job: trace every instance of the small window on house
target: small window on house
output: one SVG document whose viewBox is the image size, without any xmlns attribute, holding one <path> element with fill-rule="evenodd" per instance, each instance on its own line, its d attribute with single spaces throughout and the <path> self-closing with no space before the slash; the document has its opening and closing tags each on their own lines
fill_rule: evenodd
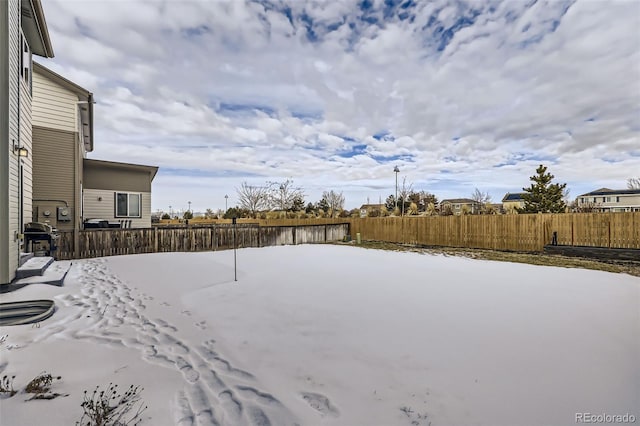
<svg viewBox="0 0 640 426">
<path fill-rule="evenodd" d="M 116 217 L 141 217 L 141 194 L 137 193 L 115 193 L 115 203 Z"/>
<path fill-rule="evenodd" d="M 612 201 L 612 197 L 606 197 L 606 202 L 611 202 Z"/>
<path fill-rule="evenodd" d="M 21 44 L 20 67 L 20 74 L 25 83 L 29 85 L 30 90 L 31 92 L 31 78 L 32 58 L 31 51 L 27 41 L 23 34 L 21 34 Z"/>
<path fill-rule="evenodd" d="M 619 203 L 620 202 L 620 198 L 618 195 L 616 198 L 616 203 Z"/>
</svg>

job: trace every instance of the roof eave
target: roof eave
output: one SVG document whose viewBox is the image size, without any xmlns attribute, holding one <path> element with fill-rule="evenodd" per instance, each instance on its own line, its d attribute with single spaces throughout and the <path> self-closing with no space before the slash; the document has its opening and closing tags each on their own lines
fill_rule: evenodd
<svg viewBox="0 0 640 426">
<path fill-rule="evenodd" d="M 42 57 L 51 58 L 55 57 L 45 18 L 43 8 L 40 0 L 22 0 L 21 5 L 21 9 L 29 9 L 29 14 L 23 14 L 23 23 L 22 28 L 24 33 L 28 40 L 32 53 Z"/>
</svg>

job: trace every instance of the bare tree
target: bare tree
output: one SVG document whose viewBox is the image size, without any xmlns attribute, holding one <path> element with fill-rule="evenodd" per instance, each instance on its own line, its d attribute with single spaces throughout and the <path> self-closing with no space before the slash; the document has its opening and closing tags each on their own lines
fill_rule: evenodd
<svg viewBox="0 0 640 426">
<path fill-rule="evenodd" d="M 627 185 L 628 189 L 640 189 L 640 177 L 636 177 L 634 178 L 629 178 L 627 181 Z"/>
<path fill-rule="evenodd" d="M 399 201 L 401 201 L 401 216 L 404 216 L 405 204 L 409 201 L 409 197 L 413 192 L 413 183 L 407 183 L 406 177 L 403 177 L 402 184 L 400 188 L 398 193 Z"/>
<path fill-rule="evenodd" d="M 488 192 L 484 192 L 476 188 L 472 194 L 471 197 L 475 202 L 479 204 L 480 208 L 480 213 L 484 213 L 487 212 L 488 205 L 491 203 L 491 197 Z"/>
<path fill-rule="evenodd" d="M 332 215 L 332 217 L 335 217 L 337 213 L 343 210 L 345 198 L 342 192 L 338 193 L 332 190 L 327 192 L 327 191 L 323 192 L 322 198 L 328 206 L 328 208 Z"/>
<path fill-rule="evenodd" d="M 293 209 L 295 205 L 300 203 L 300 199 L 304 203 L 304 193 L 301 187 L 293 187 L 293 181 L 288 179 L 283 182 L 267 182 L 268 192 L 268 201 L 269 207 L 282 211 L 288 211 Z"/>
<path fill-rule="evenodd" d="M 247 182 L 243 182 L 240 188 L 236 188 L 238 199 L 239 207 L 248 211 L 254 219 L 257 213 L 268 207 L 268 188 L 264 187 L 254 186 L 247 184 Z"/>
</svg>

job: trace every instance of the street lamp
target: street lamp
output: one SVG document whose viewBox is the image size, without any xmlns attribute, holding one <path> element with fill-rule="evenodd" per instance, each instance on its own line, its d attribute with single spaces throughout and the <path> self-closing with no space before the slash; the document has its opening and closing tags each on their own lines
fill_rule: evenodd
<svg viewBox="0 0 640 426">
<path fill-rule="evenodd" d="M 172 207 L 173 206 L 169 205 L 170 213 L 170 219 L 173 219 L 173 214 Z"/>
<path fill-rule="evenodd" d="M 230 196 L 226 195 L 224 196 L 225 200 L 225 214 L 227 210 L 227 205 L 228 197 Z"/>
<path fill-rule="evenodd" d="M 188 209 L 189 213 L 191 213 L 191 201 L 188 201 L 189 208 Z"/>
<path fill-rule="evenodd" d="M 397 210 L 398 198 L 398 174 L 400 171 L 398 167 L 399 166 L 395 166 L 393 171 L 395 172 L 395 207 Z"/>
</svg>

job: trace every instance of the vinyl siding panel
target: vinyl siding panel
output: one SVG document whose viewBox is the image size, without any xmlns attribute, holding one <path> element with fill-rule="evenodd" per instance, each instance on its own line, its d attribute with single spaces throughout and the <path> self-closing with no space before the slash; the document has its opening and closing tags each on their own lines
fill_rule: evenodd
<svg viewBox="0 0 640 426">
<path fill-rule="evenodd" d="M 29 155 L 25 158 L 21 158 L 18 165 L 22 167 L 21 179 L 22 177 L 23 203 L 23 221 L 22 225 L 31 221 L 32 213 L 32 166 L 33 156 L 32 133 L 32 101 L 29 84 L 22 79 L 20 86 L 21 96 L 20 145 L 28 149 Z"/>
<path fill-rule="evenodd" d="M 84 188 L 83 194 L 84 217 L 89 218 L 109 220 L 114 223 L 125 218 L 115 218 L 115 192 L 135 192 L 119 189 L 106 190 L 98 189 L 88 189 Z M 131 219 L 131 226 L 135 228 L 147 228 L 151 227 L 151 193 L 138 191 L 142 196 L 142 204 L 141 208 L 142 218 L 126 218 Z"/>
<path fill-rule="evenodd" d="M 59 85 L 34 71 L 33 84 L 33 125 L 37 126 L 69 131 L 73 132 L 77 131 L 77 106 L 78 96 L 71 91 Z"/>
<path fill-rule="evenodd" d="M 0 140 L 7 141 L 2 143 L 0 151 L 0 284 L 4 284 L 10 282 L 9 263 L 9 246 L 8 242 L 9 238 L 9 211 L 8 206 L 9 188 L 8 175 L 10 150 L 8 144 L 10 143 L 9 130 L 11 118 L 9 113 L 10 109 L 9 84 L 11 72 L 8 61 L 4 60 L 9 56 L 10 7 L 8 1 L 2 1 L 0 5 L 0 58 L 3 58 L 0 62 L 0 109 L 3 113 L 0 116 Z"/>
<path fill-rule="evenodd" d="M 109 190 L 113 188 L 119 188 L 120 190 L 134 192 L 151 192 L 151 186 L 152 182 L 150 173 L 136 170 L 129 170 L 99 165 L 89 162 L 85 162 L 84 171 L 84 188 L 95 189 Z"/>
<path fill-rule="evenodd" d="M 33 200 L 62 200 L 67 202 L 72 214 L 72 221 L 56 223 L 57 228 L 61 230 L 73 229 L 74 223 L 78 219 L 79 211 L 74 194 L 79 185 L 79 180 L 76 167 L 77 158 L 78 134 L 71 132 L 38 127 L 33 127 L 33 143 L 34 147 L 33 154 Z M 51 208 L 62 204 L 43 201 L 34 201 L 34 206 Z"/>
<path fill-rule="evenodd" d="M 8 59 L 3 66 L 7 66 L 8 78 L 8 122 L 6 146 L 7 153 L 6 168 L 3 167 L 2 173 L 6 173 L 7 186 L 3 190 L 1 204 L 7 208 L 3 216 L 4 223 L 0 224 L 3 228 L 4 237 L 0 239 L 1 246 L 0 254 L 3 258 L 1 263 L 2 267 L 0 271 L 0 283 L 10 282 L 15 276 L 15 271 L 18 267 L 19 251 L 19 244 L 14 235 L 18 230 L 18 218 L 19 214 L 18 199 L 18 159 L 12 149 L 12 141 L 19 141 L 19 124 L 18 120 L 20 103 L 19 94 L 19 84 L 20 76 L 19 72 L 20 44 L 20 1 L 13 0 L 8 2 L 3 2 L 2 7 L 7 7 L 8 52 Z"/>
</svg>

